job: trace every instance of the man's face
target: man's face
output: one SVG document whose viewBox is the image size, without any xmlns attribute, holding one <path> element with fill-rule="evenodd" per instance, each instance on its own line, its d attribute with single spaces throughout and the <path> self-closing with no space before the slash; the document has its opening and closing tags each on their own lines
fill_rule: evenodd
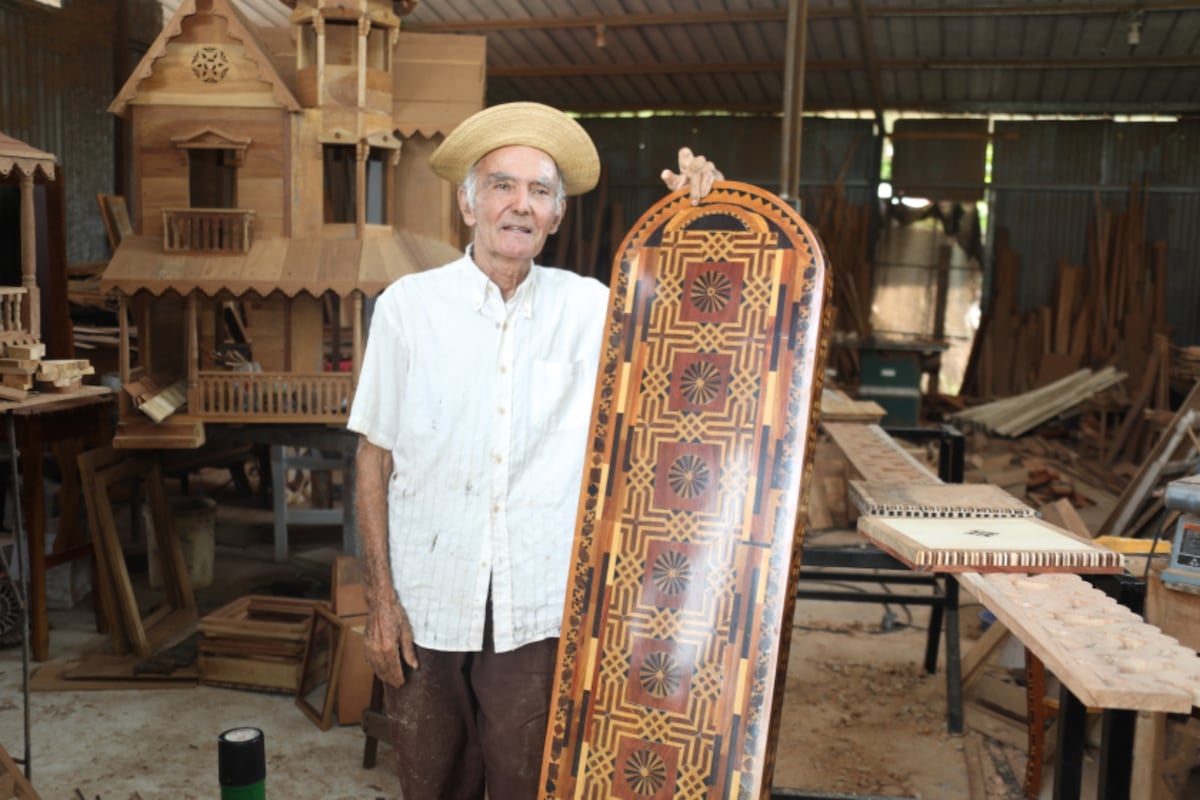
<svg viewBox="0 0 1200 800">
<path fill-rule="evenodd" d="M 554 161 L 543 151 L 525 146 L 513 145 L 499 148 L 485 155 L 475 167 L 476 179 L 475 201 L 473 209 L 464 189 L 459 188 L 458 197 L 464 221 L 474 228 L 475 259 L 484 267 L 492 263 L 517 261 L 529 262 L 540 253 L 548 235 L 556 231 L 562 216 L 557 199 L 558 172 Z"/>
</svg>

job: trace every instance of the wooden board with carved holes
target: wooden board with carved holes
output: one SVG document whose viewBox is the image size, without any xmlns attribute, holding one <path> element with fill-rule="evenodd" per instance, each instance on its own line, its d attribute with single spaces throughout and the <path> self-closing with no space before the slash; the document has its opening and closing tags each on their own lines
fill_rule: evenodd
<svg viewBox="0 0 1200 800">
<path fill-rule="evenodd" d="M 802 528 L 796 525 L 811 464 L 825 350 L 822 328 L 830 285 L 819 244 L 805 222 L 778 198 L 749 185 L 721 182 L 699 207 L 675 193 L 649 210 L 625 239 L 615 265 L 606 336 L 594 400 L 592 421 L 542 776 L 543 796 L 661 800 L 665 798 L 753 798 L 768 795 L 779 706 L 776 675 L 785 673 Z"/>
</svg>

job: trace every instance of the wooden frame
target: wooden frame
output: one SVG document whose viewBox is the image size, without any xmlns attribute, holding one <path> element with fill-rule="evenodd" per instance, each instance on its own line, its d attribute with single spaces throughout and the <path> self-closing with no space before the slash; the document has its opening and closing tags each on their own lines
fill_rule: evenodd
<svg viewBox="0 0 1200 800">
<path fill-rule="evenodd" d="M 202 681 L 206 684 L 231 686 L 295 695 L 301 686 L 304 655 L 308 645 L 315 608 L 325 606 L 324 601 L 269 596 L 249 595 L 239 598 L 200 619 L 198 626 L 203 635 L 199 647 L 199 664 Z"/>
<path fill-rule="evenodd" d="M 78 464 L 92 538 L 103 602 L 114 612 L 110 621 L 114 647 L 119 654 L 132 650 L 138 656 L 148 656 L 187 629 L 199 616 L 179 539 L 176 533 L 158 460 L 148 456 L 135 456 L 105 447 L 79 454 Z M 115 521 L 110 490 L 117 483 L 140 480 L 146 492 L 152 517 L 167 602 L 145 615 L 141 613 L 132 587 Z"/>
<path fill-rule="evenodd" d="M 36 792 L 23 773 L 2 746 L 0 746 L 0 800 L 40 800 L 40 795 Z"/>
<path fill-rule="evenodd" d="M 324 606 L 318 606 L 313 609 L 312 623 L 303 661 L 303 666 L 295 700 L 297 706 L 322 730 L 328 730 L 332 725 L 335 700 L 348 628 L 345 622 Z M 321 689 L 324 685 L 320 707 L 315 706 L 310 698 Z"/>
<path fill-rule="evenodd" d="M 124 236 L 134 233 L 124 196 L 111 194 L 97 193 L 96 197 L 105 229 L 111 252 L 115 253 L 117 248 Z"/>
</svg>

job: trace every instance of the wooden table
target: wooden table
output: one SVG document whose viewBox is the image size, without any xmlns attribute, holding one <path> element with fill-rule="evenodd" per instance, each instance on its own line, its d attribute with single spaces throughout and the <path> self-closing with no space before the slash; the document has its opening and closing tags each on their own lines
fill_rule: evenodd
<svg viewBox="0 0 1200 800">
<path fill-rule="evenodd" d="M 24 536 L 23 546 L 28 558 L 27 587 L 32 656 L 35 661 L 46 661 L 49 653 L 49 630 L 46 601 L 46 575 L 49 568 L 72 561 L 90 553 L 91 549 L 79 527 L 79 504 L 81 496 L 75 459 L 82 445 L 95 446 L 111 441 L 113 397 L 111 388 L 87 385 L 74 392 L 61 394 L 40 394 L 20 402 L 0 402 L 0 410 L 9 418 L 4 434 L 13 438 L 20 465 L 20 513 L 17 533 Z M 57 445 L 62 476 L 60 525 L 53 554 L 45 553 L 46 520 L 43 476 L 46 445 Z"/>
</svg>

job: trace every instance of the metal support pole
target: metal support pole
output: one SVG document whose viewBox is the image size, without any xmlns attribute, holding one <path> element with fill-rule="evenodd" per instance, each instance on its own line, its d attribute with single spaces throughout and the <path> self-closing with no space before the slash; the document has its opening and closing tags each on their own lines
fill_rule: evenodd
<svg viewBox="0 0 1200 800">
<path fill-rule="evenodd" d="M 1132 710 L 1104 709 L 1102 716 L 1102 728 L 1098 783 L 1100 800 L 1130 800 L 1133 763 L 1134 735 L 1137 712 Z"/>
<path fill-rule="evenodd" d="M 1082 702 L 1063 685 L 1060 691 L 1060 704 L 1058 720 L 1057 751 L 1058 755 L 1054 773 L 1053 800 L 1077 800 L 1080 796 L 1083 761 L 1086 733 L 1086 708 Z"/>
<path fill-rule="evenodd" d="M 12 485 L 14 501 L 13 520 L 16 562 L 19 566 L 21 578 L 20 583 L 12 581 L 21 611 L 22 635 L 22 678 L 24 745 L 22 757 L 14 760 L 22 764 L 25 777 L 31 780 L 31 741 L 30 678 L 31 637 L 28 602 L 30 571 L 31 567 L 28 555 L 28 543 L 25 538 L 23 514 L 21 503 L 21 486 L 15 425 L 15 416 L 10 410 L 6 415 Z M 12 580 L 12 569 L 6 564 L 7 575 Z"/>
<path fill-rule="evenodd" d="M 806 50 L 808 2 L 804 0 L 788 0 L 788 15 L 784 97 L 781 137 L 780 180 L 780 197 L 799 212 L 800 208 L 799 188 L 800 184 L 801 141 Z"/>
</svg>

